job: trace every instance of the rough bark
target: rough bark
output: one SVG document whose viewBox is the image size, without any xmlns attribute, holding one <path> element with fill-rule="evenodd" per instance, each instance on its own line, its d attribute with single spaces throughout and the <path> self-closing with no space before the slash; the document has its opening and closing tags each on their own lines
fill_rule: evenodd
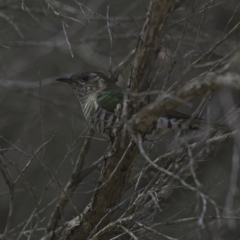
<svg viewBox="0 0 240 240">
<path fill-rule="evenodd" d="M 55 231 L 50 233 L 43 239 L 67 239 L 71 240 L 78 239 L 88 239 L 91 235 L 107 225 L 124 193 L 133 164 L 138 154 L 138 150 L 135 144 L 131 140 L 130 136 L 127 136 L 122 143 L 122 137 L 120 134 L 115 140 L 113 145 L 109 152 L 107 161 L 103 168 L 99 179 L 98 184 L 91 201 L 82 214 Z M 169 15 L 183 0 L 179 1 L 173 0 L 169 1 L 165 0 L 153 0 L 150 4 L 144 26 L 140 35 L 132 68 L 130 80 L 128 86 L 129 90 L 134 91 L 140 89 L 143 84 L 142 79 L 148 79 L 149 70 L 148 66 L 152 64 L 155 60 L 158 40 L 157 35 L 162 28 L 164 23 Z"/>
</svg>

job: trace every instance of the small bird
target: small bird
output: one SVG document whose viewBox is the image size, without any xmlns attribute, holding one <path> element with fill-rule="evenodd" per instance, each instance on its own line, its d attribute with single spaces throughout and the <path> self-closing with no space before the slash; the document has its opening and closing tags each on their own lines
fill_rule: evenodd
<svg viewBox="0 0 240 240">
<path fill-rule="evenodd" d="M 94 130 L 106 137 L 111 139 L 111 134 L 122 125 L 120 123 L 121 111 L 123 106 L 124 90 L 119 87 L 105 75 L 99 72 L 84 72 L 79 75 L 73 75 L 70 77 L 66 77 L 55 79 L 58 81 L 68 83 L 74 91 L 80 103 L 84 116 Z M 153 125 L 147 134 L 160 133 L 169 130 L 174 130 L 189 129 L 194 130 L 198 129 L 203 120 L 199 118 L 191 118 L 191 116 L 174 111 L 165 116 L 160 117 Z"/>
</svg>

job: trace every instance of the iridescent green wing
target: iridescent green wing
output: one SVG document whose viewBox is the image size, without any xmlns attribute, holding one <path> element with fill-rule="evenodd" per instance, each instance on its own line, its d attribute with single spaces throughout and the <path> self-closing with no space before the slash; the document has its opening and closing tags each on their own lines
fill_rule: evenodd
<svg viewBox="0 0 240 240">
<path fill-rule="evenodd" d="M 111 89 L 103 90 L 97 98 L 98 105 L 102 108 L 108 111 L 113 112 L 114 112 L 117 107 L 118 104 L 122 104 L 123 100 L 123 94 L 124 94 L 122 89 L 120 88 L 113 88 L 115 89 Z"/>
</svg>

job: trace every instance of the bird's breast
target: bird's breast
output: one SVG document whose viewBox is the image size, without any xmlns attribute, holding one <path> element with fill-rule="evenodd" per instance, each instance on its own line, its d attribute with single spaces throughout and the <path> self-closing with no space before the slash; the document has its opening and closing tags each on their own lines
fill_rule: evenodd
<svg viewBox="0 0 240 240">
<path fill-rule="evenodd" d="M 114 129 L 119 127 L 119 120 L 114 112 L 109 111 L 101 107 L 98 103 L 98 99 L 99 93 L 101 89 L 100 90 L 92 92 L 88 94 L 78 95 L 78 98 L 85 118 L 94 130 L 105 136 L 109 137 L 109 133 L 110 135 L 112 133 Z"/>
</svg>

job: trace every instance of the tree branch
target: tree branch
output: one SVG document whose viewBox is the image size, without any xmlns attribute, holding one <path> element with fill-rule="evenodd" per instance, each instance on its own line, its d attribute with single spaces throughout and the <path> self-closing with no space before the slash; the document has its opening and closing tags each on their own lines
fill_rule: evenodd
<svg viewBox="0 0 240 240">
<path fill-rule="evenodd" d="M 63 213 L 65 207 L 67 203 L 71 198 L 79 183 L 83 180 L 82 169 L 85 157 L 88 151 L 90 146 L 91 138 L 94 133 L 94 131 L 91 127 L 88 133 L 89 138 L 86 138 L 81 151 L 73 172 L 68 182 L 65 187 L 63 192 L 59 199 L 56 207 L 52 214 L 47 227 L 48 231 L 48 232 L 56 228 L 59 221 Z"/>
<path fill-rule="evenodd" d="M 128 83 L 128 89 L 132 91 L 141 91 L 147 82 L 150 71 L 152 67 L 159 52 L 159 46 L 158 48 L 159 40 L 158 35 L 162 32 L 164 24 L 168 17 L 170 13 L 171 13 L 178 7 L 179 7 L 184 0 L 152 0 L 147 13 L 147 17 L 145 22 L 141 33 L 139 38 L 135 56 L 131 70 L 131 74 Z"/>
<path fill-rule="evenodd" d="M 124 193 L 133 164 L 139 152 L 135 143 L 131 139 L 131 135 L 125 136 L 124 143 L 122 140 L 122 134 L 119 134 L 116 138 L 113 145 L 107 154 L 108 159 L 101 172 L 97 187 L 90 203 L 85 209 L 83 213 L 78 217 L 67 223 L 61 228 L 45 237 L 44 239 L 67 239 L 71 240 L 82 239 L 86 239 L 90 237 L 98 231 L 105 227 L 109 222 L 116 208 Z M 140 83 L 141 79 L 139 77 L 148 68 L 146 63 L 150 64 L 155 61 L 156 54 L 152 54 L 155 50 L 157 41 L 158 43 L 157 35 L 160 27 L 162 29 L 163 25 L 167 18 L 170 11 L 171 13 L 179 3 L 179 1 L 153 0 L 149 7 L 146 20 L 139 39 L 135 60 L 132 69 L 131 79 L 134 79 L 132 84 L 128 85 L 132 92 L 137 89 L 136 81 Z"/>
<path fill-rule="evenodd" d="M 168 112 L 175 109 L 181 105 L 185 103 L 203 95 L 207 93 L 212 93 L 222 88 L 229 88 L 237 90 L 240 90 L 240 74 L 233 72 L 228 72 L 220 74 L 217 72 L 209 72 L 199 77 L 188 83 L 178 90 L 172 92 L 168 94 L 164 94 L 160 96 L 157 100 L 145 107 L 133 116 L 129 122 L 130 130 L 143 132 L 147 132 L 147 131 L 154 121 L 156 121 L 160 116 L 164 116 Z M 238 53 L 237 63 L 238 62 L 240 54 Z"/>
</svg>

